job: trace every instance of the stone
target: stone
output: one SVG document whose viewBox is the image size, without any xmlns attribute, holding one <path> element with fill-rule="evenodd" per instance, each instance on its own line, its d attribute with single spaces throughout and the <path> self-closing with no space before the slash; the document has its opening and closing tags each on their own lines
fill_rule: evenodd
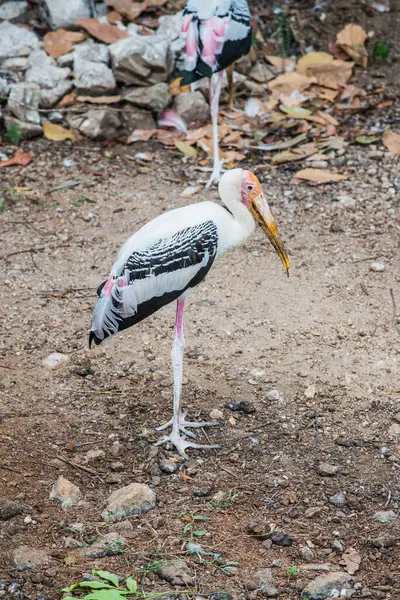
<svg viewBox="0 0 400 600">
<path fill-rule="evenodd" d="M 383 534 L 371 539 L 371 543 L 374 547 L 379 548 L 388 548 L 392 547 L 396 545 L 396 539 L 393 535 Z"/>
<path fill-rule="evenodd" d="M 22 507 L 18 502 L 4 498 L 0 498 L 0 520 L 6 521 L 17 515 L 22 514 Z"/>
<path fill-rule="evenodd" d="M 130 90 L 124 95 L 124 100 L 134 105 L 157 112 L 161 112 L 170 104 L 172 97 L 169 90 L 169 86 L 165 82 L 161 82 L 148 87 L 137 87 Z"/>
<path fill-rule="evenodd" d="M 155 571 L 159 577 L 163 579 L 172 585 L 177 586 L 191 586 L 193 582 L 189 567 L 186 562 L 180 559 L 175 560 L 163 564 L 160 568 Z"/>
<path fill-rule="evenodd" d="M 159 466 L 160 470 L 164 472 L 164 473 L 171 474 L 175 473 L 177 471 L 178 467 L 177 463 L 174 462 L 168 459 L 164 459 L 160 461 Z"/>
<path fill-rule="evenodd" d="M 5 127 L 7 130 L 14 127 L 18 127 L 23 139 L 31 139 L 42 135 L 43 131 L 42 126 L 38 124 L 32 123 L 28 123 L 7 115 L 4 115 L 4 121 Z"/>
<path fill-rule="evenodd" d="M 73 59 L 94 62 L 104 63 L 108 65 L 110 62 L 110 55 L 108 46 L 105 44 L 96 42 L 91 38 L 74 46 L 74 51 L 64 56 L 68 56 L 72 53 Z"/>
<path fill-rule="evenodd" d="M 108 527 L 110 532 L 125 533 L 130 532 L 134 530 L 134 528 L 132 524 L 129 520 L 124 520 L 115 523 Z"/>
<path fill-rule="evenodd" d="M 0 47 L 0 60 L 11 57 L 28 56 L 34 49 L 39 47 L 39 38 L 35 33 L 26 29 L 13 24 L 8 21 L 3 21 L 0 25 L 0 38 L 1 42 Z"/>
<path fill-rule="evenodd" d="M 247 528 L 247 533 L 252 536 L 260 540 L 266 540 L 270 537 L 271 531 L 270 524 L 266 521 L 255 520 L 248 523 Z"/>
<path fill-rule="evenodd" d="M 274 544 L 281 546 L 291 546 L 293 542 L 292 538 L 290 535 L 283 532 L 278 531 L 275 531 L 271 534 L 270 538 Z"/>
<path fill-rule="evenodd" d="M 124 110 L 121 114 L 124 131 L 132 132 L 136 129 L 156 129 L 157 126 L 151 112 L 138 108 L 129 107 Z"/>
<path fill-rule="evenodd" d="M 266 83 L 271 80 L 277 76 L 272 71 L 266 64 L 261 62 L 257 62 L 250 70 L 249 77 L 253 79 L 259 83 Z"/>
<path fill-rule="evenodd" d="M 10 20 L 18 17 L 24 13 L 27 9 L 28 5 L 26 1 L 22 0 L 9 0 L 0 7 L 0 20 Z"/>
<path fill-rule="evenodd" d="M 26 82 L 34 83 L 38 85 L 42 88 L 51 89 L 55 88 L 60 82 L 68 77 L 70 73 L 70 68 L 63 68 L 50 64 L 43 63 L 36 66 L 33 66 L 27 70 L 25 77 Z"/>
<path fill-rule="evenodd" d="M 157 35 L 159 35 L 167 37 L 169 41 L 169 46 L 173 56 L 176 66 L 179 70 L 183 70 L 184 66 L 184 58 L 182 55 L 185 48 L 185 41 L 181 33 L 183 11 L 177 13 L 172 15 L 164 15 L 159 18 L 159 26 L 157 30 Z"/>
<path fill-rule="evenodd" d="M 264 401 L 269 402 L 278 402 L 278 404 L 283 404 L 284 400 L 284 398 L 283 393 L 276 389 L 272 389 L 267 392 L 266 393 L 264 397 Z"/>
<path fill-rule="evenodd" d="M 302 590 L 301 596 L 304 600 L 306 598 L 309 600 L 324 600 L 330 598 L 347 597 L 347 593 L 351 588 L 350 582 L 352 578 L 348 573 L 338 571 L 321 575 L 317 577 Z"/>
<path fill-rule="evenodd" d="M 227 591 L 223 590 L 218 590 L 211 592 L 207 597 L 211 600 L 233 600 L 233 596 Z"/>
<path fill-rule="evenodd" d="M 118 113 L 107 108 L 101 109 L 92 109 L 83 114 L 78 114 L 72 113 L 67 115 L 66 119 L 71 128 L 77 129 L 89 138 L 96 139 L 105 139 L 110 140 L 114 139 L 118 136 L 121 123 Z"/>
<path fill-rule="evenodd" d="M 42 364 L 47 368 L 54 370 L 55 369 L 69 362 L 69 356 L 64 354 L 58 353 L 52 353 L 44 359 Z"/>
<path fill-rule="evenodd" d="M 37 84 L 22 82 L 20 83 L 12 84 L 10 87 L 10 92 L 7 104 L 8 111 L 20 120 L 31 123 L 40 124 L 40 116 L 37 110 L 39 105 L 40 95 L 40 89 Z"/>
<path fill-rule="evenodd" d="M 299 557 L 303 560 L 307 562 L 313 562 L 314 560 L 314 554 L 311 549 L 307 546 L 301 546 L 298 551 Z"/>
<path fill-rule="evenodd" d="M 41 549 L 34 548 L 26 546 L 20 546 L 12 551 L 12 563 L 15 568 L 19 571 L 24 571 L 30 569 L 35 569 L 47 565 L 49 558 L 45 550 Z"/>
<path fill-rule="evenodd" d="M 210 418 L 214 420 L 223 419 L 224 415 L 223 411 L 219 409 L 212 409 L 209 414 Z"/>
<path fill-rule="evenodd" d="M 8 71 L 15 71 L 26 70 L 28 67 L 28 59 L 25 57 L 12 57 L 14 58 L 9 58 L 3 61 L 1 65 L 3 70 Z"/>
<path fill-rule="evenodd" d="M 124 467 L 125 468 L 123 463 L 119 461 L 112 462 L 110 466 L 112 471 L 116 472 L 120 472 L 124 471 Z"/>
<path fill-rule="evenodd" d="M 77 486 L 61 475 L 54 484 L 50 492 L 49 499 L 57 501 L 61 503 L 63 508 L 68 508 L 79 503 L 82 498 L 82 494 L 80 490 Z"/>
<path fill-rule="evenodd" d="M 204 122 L 208 122 L 210 115 L 209 105 L 200 91 L 193 92 L 182 93 L 175 97 L 174 102 L 174 109 L 188 125 L 193 122 L 197 121 Z"/>
<path fill-rule="evenodd" d="M 339 467 L 326 462 L 322 462 L 318 464 L 317 468 L 317 472 L 320 476 L 325 477 L 331 477 L 335 476 L 338 472 L 339 471 Z"/>
<path fill-rule="evenodd" d="M 383 272 L 385 269 L 385 265 L 382 263 L 376 262 L 374 262 L 370 264 L 370 270 L 374 272 Z"/>
<path fill-rule="evenodd" d="M 306 388 L 304 392 L 304 396 L 308 399 L 312 399 L 315 397 L 316 393 L 316 388 L 315 384 L 311 384 Z"/>
<path fill-rule="evenodd" d="M 90 3 L 86 0 L 45 0 L 47 11 L 49 24 L 54 29 L 62 27 L 68 27 L 74 24 L 75 21 L 81 18 L 86 18 L 91 17 Z"/>
<path fill-rule="evenodd" d="M 115 91 L 116 87 L 116 81 L 112 71 L 107 65 L 102 62 L 95 62 L 76 58 L 74 61 L 74 83 L 77 91 L 95 95 L 100 95 L 109 93 Z"/>
<path fill-rule="evenodd" d="M 346 494 L 344 492 L 340 491 L 335 494 L 334 495 L 329 497 L 329 501 L 330 503 L 338 508 L 344 508 L 347 504 Z"/>
<path fill-rule="evenodd" d="M 120 485 L 122 482 L 122 476 L 116 473 L 109 473 L 105 481 L 106 481 L 107 484 L 114 485 Z"/>
<path fill-rule="evenodd" d="M 122 554 L 127 546 L 126 540 L 117 532 L 111 532 L 106 534 L 96 541 L 90 546 L 84 550 L 84 556 L 88 558 L 100 558 Z"/>
<path fill-rule="evenodd" d="M 397 518 L 397 514 L 392 510 L 387 510 L 389 511 L 379 511 L 374 514 L 372 518 L 374 521 L 380 523 L 385 524 L 394 522 Z"/>
<path fill-rule="evenodd" d="M 105 454 L 104 450 L 100 449 L 90 449 L 86 454 L 86 460 L 88 463 L 93 462 L 95 462 L 101 459 L 105 458 Z"/>
<path fill-rule="evenodd" d="M 109 496 L 106 509 L 102 512 L 102 518 L 106 521 L 113 521 L 121 520 L 131 515 L 137 515 L 144 514 L 156 507 L 156 497 L 155 492 L 146 485 L 138 483 L 133 483 L 125 487 L 119 489 L 115 491 Z"/>
<path fill-rule="evenodd" d="M 346 208 L 355 208 L 357 204 L 357 203 L 356 199 L 352 198 L 351 196 L 345 195 L 340 195 L 337 197 L 337 201 L 339 201 L 341 206 L 345 207 Z"/>
<path fill-rule="evenodd" d="M 393 438 L 397 438 L 400 437 L 400 424 L 398 423 L 394 423 L 389 427 L 388 431 L 389 437 Z"/>
<path fill-rule="evenodd" d="M 56 61 L 58 66 L 63 67 L 72 67 L 75 59 L 75 51 L 72 51 L 68 53 L 59 57 L 58 57 Z"/>
<path fill-rule="evenodd" d="M 264 568 L 256 571 L 253 575 L 251 580 L 247 584 L 247 589 L 251 591 L 255 590 L 259 590 L 263 596 L 268 597 L 275 597 L 279 595 L 279 591 L 273 583 L 273 579 L 272 570 L 269 568 Z"/>
<path fill-rule="evenodd" d="M 173 69 L 172 53 L 169 47 L 169 41 L 168 37 L 159 35 L 149 36 L 135 35 L 129 38 L 122 39 L 113 44 L 109 47 L 114 75 L 118 81 L 123 83 L 137 85 L 153 84 L 167 80 Z"/>
<path fill-rule="evenodd" d="M 73 82 L 68 79 L 59 82 L 54 88 L 50 89 L 40 89 L 40 106 L 46 108 L 50 108 L 60 101 L 63 97 L 73 89 Z"/>
<path fill-rule="evenodd" d="M 194 488 L 193 493 L 196 497 L 207 497 L 211 495 L 213 489 L 212 486 L 200 486 L 202 487 L 198 487 Z"/>
</svg>

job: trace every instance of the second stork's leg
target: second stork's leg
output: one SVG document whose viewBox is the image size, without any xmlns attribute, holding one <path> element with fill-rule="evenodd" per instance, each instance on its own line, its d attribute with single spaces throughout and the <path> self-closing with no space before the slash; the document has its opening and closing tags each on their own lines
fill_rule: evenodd
<svg viewBox="0 0 400 600">
<path fill-rule="evenodd" d="M 192 433 L 186 430 L 185 427 L 200 427 L 213 425 L 217 425 L 219 422 L 212 422 L 194 423 L 185 421 L 185 413 L 181 414 L 180 407 L 180 399 L 182 387 L 184 347 L 183 321 L 184 307 L 184 296 L 177 300 L 176 320 L 174 337 L 172 349 L 173 385 L 173 416 L 170 422 L 162 426 L 157 428 L 157 430 L 163 430 L 172 424 L 172 429 L 171 434 L 158 441 L 156 445 L 169 441 L 173 444 L 178 451 L 180 455 L 186 458 L 185 450 L 188 448 L 217 448 L 220 446 L 214 445 L 214 446 L 198 444 L 193 442 L 188 442 L 185 438 L 180 435 L 181 432 L 190 437 L 195 437 Z"/>
<path fill-rule="evenodd" d="M 206 186 L 208 188 L 214 183 L 219 184 L 222 169 L 222 165 L 219 154 L 218 127 L 218 123 L 219 103 L 223 72 L 218 72 L 211 77 L 209 85 L 210 103 L 210 108 L 213 131 L 213 169 L 212 174 Z"/>
<path fill-rule="evenodd" d="M 233 79 L 234 63 L 230 64 L 226 69 L 228 83 L 229 99 L 229 106 L 230 110 L 234 111 L 234 86 Z"/>
</svg>

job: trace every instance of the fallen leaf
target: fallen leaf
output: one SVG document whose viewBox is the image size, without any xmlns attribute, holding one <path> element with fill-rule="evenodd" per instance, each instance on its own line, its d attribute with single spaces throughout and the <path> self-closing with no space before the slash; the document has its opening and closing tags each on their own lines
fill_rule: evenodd
<svg viewBox="0 0 400 600">
<path fill-rule="evenodd" d="M 301 107 L 287 106 L 282 106 L 281 105 L 280 110 L 285 113 L 292 117 L 297 118 L 304 118 L 311 115 L 312 114 L 310 110 Z"/>
<path fill-rule="evenodd" d="M 340 564 L 344 566 L 345 571 L 347 571 L 351 575 L 353 575 L 359 570 L 361 562 L 361 557 L 354 548 L 348 548 L 343 554 L 341 559 Z"/>
<path fill-rule="evenodd" d="M 400 133 L 396 133 L 390 130 L 386 130 L 382 137 L 383 143 L 388 150 L 400 156 Z"/>
<path fill-rule="evenodd" d="M 70 555 L 66 555 L 63 560 L 65 565 L 67 565 L 67 566 L 75 564 L 77 561 L 77 560 L 76 556 Z"/>
<path fill-rule="evenodd" d="M 332 42 L 328 44 L 328 48 L 329 52 L 333 55 L 335 59 L 342 60 L 346 60 L 348 55 L 335 43 Z"/>
<path fill-rule="evenodd" d="M 166 146 L 171 147 L 175 146 L 175 140 L 178 139 L 184 141 L 185 137 L 183 133 L 180 134 L 176 131 L 166 130 L 162 129 L 158 129 L 156 133 L 157 137 L 157 141 Z"/>
<path fill-rule="evenodd" d="M 65 129 L 65 128 L 57 124 L 46 121 L 42 121 L 43 133 L 46 138 L 52 141 L 63 141 L 67 139 L 75 140 L 79 138 L 73 131 Z"/>
<path fill-rule="evenodd" d="M 158 131 L 155 129 L 151 129 L 145 130 L 139 129 L 135 129 L 129 137 L 128 136 L 127 142 L 128 144 L 140 141 L 147 141 Z"/>
<path fill-rule="evenodd" d="M 299 59 L 296 69 L 296 73 L 300 74 L 307 77 L 312 77 L 317 84 L 324 87 L 336 90 L 345 86 L 351 75 L 354 63 L 340 60 L 335 60 L 333 56 L 325 52 L 310 52 Z"/>
<path fill-rule="evenodd" d="M 315 78 L 294 71 L 282 74 L 275 78 L 275 79 L 268 82 L 267 86 L 273 95 L 279 98 L 283 94 L 291 94 L 293 90 L 301 92 L 309 88 L 312 84 L 316 82 Z"/>
<path fill-rule="evenodd" d="M 295 149 L 282 151 L 276 154 L 272 157 L 271 164 L 275 165 L 278 164 L 282 164 L 288 162 L 298 161 L 308 157 L 316 154 L 318 150 L 317 146 L 311 142 L 303 145 Z"/>
<path fill-rule="evenodd" d="M 95 97 L 89 96 L 79 96 L 75 99 L 79 102 L 85 102 L 95 104 L 110 104 L 117 103 L 121 101 L 121 96 L 119 95 L 115 95 L 117 96 L 99 96 Z"/>
<path fill-rule="evenodd" d="M 347 175 L 336 174 L 322 169 L 312 168 L 306 168 L 298 172 L 293 176 L 297 179 L 305 180 L 320 184 L 335 182 L 348 179 Z"/>
<path fill-rule="evenodd" d="M 17 165 L 25 166 L 31 161 L 32 157 L 32 153 L 30 152 L 25 153 L 21 151 L 18 151 L 13 158 L 3 161 L 0 162 L 0 168 L 3 167 Z"/>
<path fill-rule="evenodd" d="M 190 198 L 201 191 L 202 190 L 202 186 L 187 186 L 182 192 L 180 195 L 180 197 L 185 198 Z"/>
<path fill-rule="evenodd" d="M 340 95 L 340 100 L 342 101 L 349 100 L 350 102 L 356 97 L 362 97 L 367 95 L 366 91 L 353 84 L 351 84 L 346 86 Z"/>
<path fill-rule="evenodd" d="M 146 10 L 151 3 L 149 0 L 145 0 L 142 2 L 134 2 L 131 0 L 106 0 L 106 5 L 111 7 L 125 18 L 130 21 L 134 21 L 138 17 Z"/>
<path fill-rule="evenodd" d="M 326 112 L 320 111 L 319 110 L 316 114 L 316 116 L 320 118 L 330 125 L 337 126 L 339 125 L 339 122 L 330 114 Z"/>
<path fill-rule="evenodd" d="M 184 473 L 180 471 L 178 474 L 184 481 L 191 481 L 193 478 L 185 473 Z M 182 520 L 188 520 L 188 522 L 191 522 L 192 520 L 190 516 L 188 515 L 183 515 Z M 185 516 L 190 518 L 188 519 L 183 519 Z"/>
<path fill-rule="evenodd" d="M 197 157 L 197 153 L 196 149 L 192 147 L 192 146 L 185 142 L 178 140 L 174 140 L 176 148 L 179 150 L 184 154 L 185 154 L 192 157 Z"/>
<path fill-rule="evenodd" d="M 68 94 L 62 98 L 58 105 L 60 107 L 68 106 L 69 105 L 74 103 L 76 97 L 76 93 L 75 92 L 71 92 L 73 93 Z"/>
<path fill-rule="evenodd" d="M 274 66 L 279 69 L 285 70 L 286 71 L 290 71 L 294 69 L 295 65 L 295 63 L 290 59 L 277 56 L 270 55 L 266 55 L 265 58 Z"/>
<path fill-rule="evenodd" d="M 378 136 L 370 135 L 372 136 L 360 136 L 356 137 L 356 142 L 363 145 L 367 145 L 372 144 L 378 142 L 381 138 Z"/>
<path fill-rule="evenodd" d="M 108 44 L 112 44 L 119 40 L 131 37 L 128 33 L 113 25 L 104 23 L 100 23 L 96 18 L 82 18 L 75 21 L 75 24 L 86 30 L 90 35 L 103 42 Z"/>
<path fill-rule="evenodd" d="M 182 80 L 182 77 L 179 77 L 170 82 L 169 86 L 169 90 L 172 96 L 176 96 L 182 93 L 189 92 L 190 92 L 190 85 L 181 86 L 180 84 Z"/>
<path fill-rule="evenodd" d="M 313 66 L 332 63 L 334 61 L 334 57 L 330 54 L 326 52 L 311 51 L 300 58 L 297 64 L 296 70 L 303 67 L 311 67 Z"/>
<path fill-rule="evenodd" d="M 43 48 L 51 57 L 55 59 L 71 51 L 75 43 L 81 42 L 87 38 L 87 34 L 80 32 L 76 32 L 68 31 L 62 28 L 61 28 L 54 31 L 46 33 L 43 40 Z"/>
<path fill-rule="evenodd" d="M 366 68 L 368 63 L 368 55 L 364 46 L 367 35 L 366 31 L 359 25 L 353 24 L 349 24 L 337 34 L 336 42 L 339 47 L 358 64 Z"/>
<path fill-rule="evenodd" d="M 122 17 L 121 14 L 120 14 L 114 10 L 113 10 L 107 14 L 107 18 L 110 24 L 114 25 L 121 21 L 122 21 Z"/>
</svg>

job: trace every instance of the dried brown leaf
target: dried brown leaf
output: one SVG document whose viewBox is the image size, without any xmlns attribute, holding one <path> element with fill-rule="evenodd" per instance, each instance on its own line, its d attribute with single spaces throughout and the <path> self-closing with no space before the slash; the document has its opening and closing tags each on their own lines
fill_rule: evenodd
<svg viewBox="0 0 400 600">
<path fill-rule="evenodd" d="M 383 143 L 388 150 L 400 156 L 400 133 L 398 133 L 388 130 L 383 134 L 382 139 Z"/>
<path fill-rule="evenodd" d="M 295 62 L 287 58 L 276 56 L 270 55 L 266 55 L 265 57 L 269 62 L 271 64 L 275 67 L 282 70 L 289 71 L 293 70 L 295 66 Z"/>
<path fill-rule="evenodd" d="M 63 141 L 67 139 L 76 140 L 78 137 L 73 131 L 65 129 L 65 128 L 57 124 L 47 121 L 43 120 L 41 124 L 42 124 L 44 137 L 52 141 Z"/>
<path fill-rule="evenodd" d="M 337 45 L 349 56 L 353 59 L 355 63 L 360 65 L 366 68 L 368 63 L 368 55 L 364 45 L 367 37 L 367 33 L 360 25 L 352 24 L 348 24 L 345 28 L 338 33 L 336 41 Z"/>
<path fill-rule="evenodd" d="M 312 182 L 319 184 L 323 184 L 327 183 L 336 182 L 349 178 L 345 175 L 334 173 L 321 169 L 313 168 L 307 168 L 300 171 L 295 174 L 295 178 Z"/>
<path fill-rule="evenodd" d="M 133 21 L 145 11 L 149 7 L 149 2 L 146 0 L 143 2 L 134 2 L 131 0 L 105 0 L 106 5 L 111 7 L 117 12 L 128 20 Z"/>
<path fill-rule="evenodd" d="M 268 82 L 267 86 L 274 96 L 279 98 L 283 94 L 289 95 L 294 91 L 301 92 L 309 88 L 312 84 L 316 82 L 316 79 L 311 76 L 294 71 L 282 74 L 269 82 Z"/>
<path fill-rule="evenodd" d="M 340 564 L 344 566 L 345 571 L 346 571 L 351 575 L 353 575 L 359 570 L 361 562 L 361 557 L 354 548 L 348 548 L 343 554 Z"/>
<path fill-rule="evenodd" d="M 108 44 L 112 44 L 119 40 L 131 37 L 128 33 L 111 24 L 101 23 L 96 18 L 82 18 L 75 21 L 75 24 L 86 30 L 90 35 L 103 42 Z"/>
<path fill-rule="evenodd" d="M 13 158 L 3 161 L 0 162 L 0 168 L 9 166 L 18 165 L 25 166 L 31 161 L 32 157 L 32 153 L 30 152 L 25 153 L 20 151 L 18 151 Z"/>
<path fill-rule="evenodd" d="M 57 58 L 70 52 L 75 44 L 81 42 L 87 38 L 87 34 L 80 32 L 76 32 L 68 31 L 62 28 L 58 29 L 58 30 L 46 33 L 43 40 L 43 49 L 53 58 Z"/>
<path fill-rule="evenodd" d="M 145 130 L 139 129 L 135 129 L 129 137 L 127 141 L 128 144 L 135 142 L 142 141 L 147 141 L 158 131 L 155 129 L 151 129 Z"/>
</svg>

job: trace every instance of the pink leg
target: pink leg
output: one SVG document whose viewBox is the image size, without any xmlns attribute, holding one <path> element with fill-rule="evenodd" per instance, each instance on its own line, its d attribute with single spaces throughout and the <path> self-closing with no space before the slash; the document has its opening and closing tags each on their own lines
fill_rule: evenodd
<svg viewBox="0 0 400 600">
<path fill-rule="evenodd" d="M 177 301 L 176 320 L 174 338 L 172 347 L 173 387 L 173 416 L 170 422 L 162 426 L 157 428 L 157 430 L 163 430 L 172 424 L 172 429 L 171 434 L 160 440 L 156 445 L 169 441 L 175 446 L 181 456 L 186 457 L 185 450 L 190 447 L 197 448 L 217 448 L 220 446 L 208 446 L 186 441 L 180 434 L 181 432 L 190 437 L 195 437 L 192 433 L 186 430 L 185 427 L 201 427 L 209 425 L 217 425 L 219 422 L 214 422 L 194 423 L 185 421 L 186 414 L 181 414 L 180 409 L 180 400 L 182 385 L 184 348 L 183 319 L 185 297 L 180 297 Z"/>
<path fill-rule="evenodd" d="M 213 146 L 214 162 L 212 174 L 210 179 L 208 182 L 206 187 L 210 187 L 214 183 L 219 183 L 222 167 L 219 155 L 218 126 L 218 121 L 219 103 L 223 72 L 218 72 L 211 77 L 209 84 L 210 108 L 213 130 Z"/>
</svg>

